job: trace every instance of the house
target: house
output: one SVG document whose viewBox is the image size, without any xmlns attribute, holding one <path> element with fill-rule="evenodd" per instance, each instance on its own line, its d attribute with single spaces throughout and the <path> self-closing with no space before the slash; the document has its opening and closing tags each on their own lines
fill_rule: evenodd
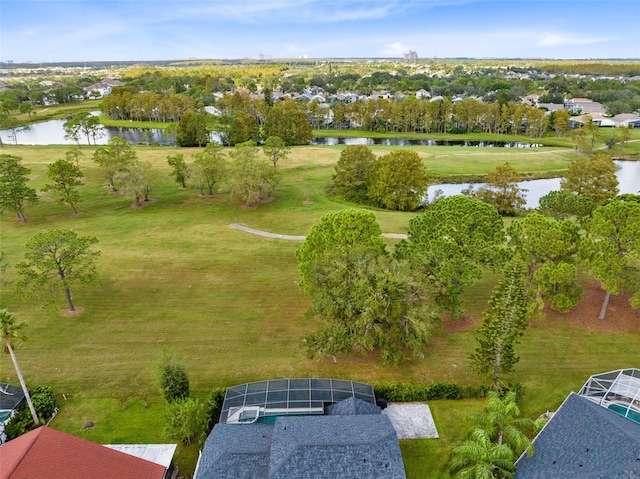
<svg viewBox="0 0 640 479">
<path fill-rule="evenodd" d="M 640 479 L 640 369 L 626 369 L 604 373 L 591 377 L 578 394 L 571 393 L 533 441 L 534 456 L 522 455 L 517 462 L 516 479 L 545 479 L 552 478 L 575 479 Z"/>
<path fill-rule="evenodd" d="M 195 479 L 224 479 L 263 478 L 268 479 L 303 478 L 326 479 L 341 477 L 357 478 L 404 479 L 405 473 L 396 432 L 388 416 L 382 414 L 376 402 L 372 387 L 366 384 L 334 379 L 303 378 L 264 381 L 235 386 L 227 390 L 219 424 L 215 425 L 206 441 L 196 468 Z"/>
<path fill-rule="evenodd" d="M 108 78 L 101 81 L 88 86 L 83 89 L 85 92 L 86 96 L 91 97 L 102 98 L 110 94 L 113 87 L 122 86 L 124 83 L 119 80 L 115 79 L 110 79 Z"/>
<path fill-rule="evenodd" d="M 610 119 L 615 122 L 617 126 L 623 126 L 631 128 L 640 128 L 640 115 L 636 114 L 631 114 L 625 113 L 627 114 L 620 114 L 615 116 Z"/>
<path fill-rule="evenodd" d="M 431 95 L 427 90 L 420 88 L 415 94 L 416 98 L 420 100 L 421 99 L 428 99 L 432 96 Z"/>
<path fill-rule="evenodd" d="M 25 406 L 26 402 L 24 393 L 21 387 L 4 383 L 0 383 L 0 446 L 6 441 L 6 435 L 4 430 L 5 426 L 10 420 L 13 415 L 20 409 Z"/>
<path fill-rule="evenodd" d="M 32 479 L 36 478 L 61 479 L 113 479 L 172 479 L 176 475 L 165 466 L 58 431 L 45 426 L 42 426 L 4 444 L 0 449 L 0 479 Z"/>
<path fill-rule="evenodd" d="M 587 98 L 574 98 L 572 99 L 566 99 L 564 103 L 565 109 L 569 110 L 573 114 L 600 114 L 604 115 L 606 112 L 605 107 L 601 103 L 591 100 Z"/>
</svg>

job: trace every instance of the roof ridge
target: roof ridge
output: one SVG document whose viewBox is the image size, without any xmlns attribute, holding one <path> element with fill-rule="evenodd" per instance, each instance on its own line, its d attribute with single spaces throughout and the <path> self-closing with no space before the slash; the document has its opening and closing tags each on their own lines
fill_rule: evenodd
<svg viewBox="0 0 640 479">
<path fill-rule="evenodd" d="M 48 426 L 43 425 L 31 431 L 27 434 L 33 433 L 33 439 L 29 438 L 30 440 L 27 447 L 20 456 L 18 460 L 13 463 L 13 467 L 9 470 L 7 475 L 7 479 L 9 479 L 16 470 L 20 464 L 24 461 L 28 453 L 33 447 L 42 434 L 42 430 Z"/>
</svg>

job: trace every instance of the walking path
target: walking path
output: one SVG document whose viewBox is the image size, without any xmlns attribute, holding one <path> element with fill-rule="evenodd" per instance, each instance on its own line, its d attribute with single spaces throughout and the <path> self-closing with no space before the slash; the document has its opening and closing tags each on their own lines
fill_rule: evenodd
<svg viewBox="0 0 640 479">
<path fill-rule="evenodd" d="M 287 240 L 292 241 L 304 241 L 306 237 L 301 235 L 286 235 L 275 233 L 268 232 L 252 228 L 238 224 L 233 223 L 229 225 L 230 227 L 236 229 L 249 233 L 265 237 Z M 382 233 L 382 236 L 386 238 L 405 239 L 407 238 L 407 234 L 389 233 Z"/>
</svg>

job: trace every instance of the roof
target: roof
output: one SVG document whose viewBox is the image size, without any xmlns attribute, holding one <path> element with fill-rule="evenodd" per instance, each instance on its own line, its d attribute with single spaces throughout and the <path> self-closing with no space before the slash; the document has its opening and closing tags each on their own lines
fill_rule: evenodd
<svg viewBox="0 0 640 479">
<path fill-rule="evenodd" d="M 44 426 L 27 433 L 7 443 L 0 448 L 0 479 L 31 479 L 41 477 L 52 479 L 109 479 L 113 478 L 126 479 L 163 479 L 165 468 L 159 465 Z"/>
<path fill-rule="evenodd" d="M 333 479 L 337 477 L 366 478 L 405 479 L 405 473 L 396 433 L 388 417 L 374 414 L 348 416 L 288 416 L 278 417 L 273 425 L 260 423 L 246 425 L 226 424 L 217 424 L 206 441 L 195 477 L 199 479 L 234 479 L 253 478 L 288 479 L 293 477 L 303 479 Z"/>
<path fill-rule="evenodd" d="M 269 479 L 286 479 L 290 478 L 311 479 L 330 479 L 341 477 L 369 479 L 374 478 L 392 479 L 397 478 L 405 479 L 405 473 L 396 433 L 388 417 L 381 415 L 356 415 L 352 416 L 315 416 L 299 417 L 291 416 L 278 418 L 274 427 L 269 466 Z"/>
<path fill-rule="evenodd" d="M 12 410 L 16 408 L 20 403 L 24 401 L 25 397 L 24 393 L 21 387 L 13 385 L 6 383 L 0 383 L 0 410 Z"/>
<path fill-rule="evenodd" d="M 551 419 L 534 440 L 534 455 L 530 457 L 523 455 L 517 463 L 516 479 L 546 479 L 550 478 L 577 479 L 640 479 L 640 425 L 575 393 L 571 393 L 566 399 Z"/>
<path fill-rule="evenodd" d="M 375 415 L 382 413 L 379 407 L 368 402 L 363 401 L 355 397 L 352 397 L 326 407 L 326 415 L 356 415 L 371 414 Z"/>
<path fill-rule="evenodd" d="M 196 472 L 195 477 L 200 478 L 230 479 L 253 478 L 267 478 L 268 476 L 271 441 L 274 424 L 262 424 L 238 425 L 217 423 L 205 442 Z"/>
<path fill-rule="evenodd" d="M 177 445 L 175 444 L 108 444 L 103 446 L 161 465 L 166 468 L 170 468 Z"/>
</svg>

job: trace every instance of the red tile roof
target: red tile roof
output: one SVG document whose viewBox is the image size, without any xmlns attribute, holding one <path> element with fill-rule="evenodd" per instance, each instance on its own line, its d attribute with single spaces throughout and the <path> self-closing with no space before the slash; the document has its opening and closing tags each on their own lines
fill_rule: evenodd
<svg viewBox="0 0 640 479">
<path fill-rule="evenodd" d="M 47 427 L 40 427 L 3 445 L 0 449 L 0 479 L 36 479 L 40 478 L 55 479 L 162 479 L 166 469 L 158 464 L 135 457 Z"/>
</svg>

